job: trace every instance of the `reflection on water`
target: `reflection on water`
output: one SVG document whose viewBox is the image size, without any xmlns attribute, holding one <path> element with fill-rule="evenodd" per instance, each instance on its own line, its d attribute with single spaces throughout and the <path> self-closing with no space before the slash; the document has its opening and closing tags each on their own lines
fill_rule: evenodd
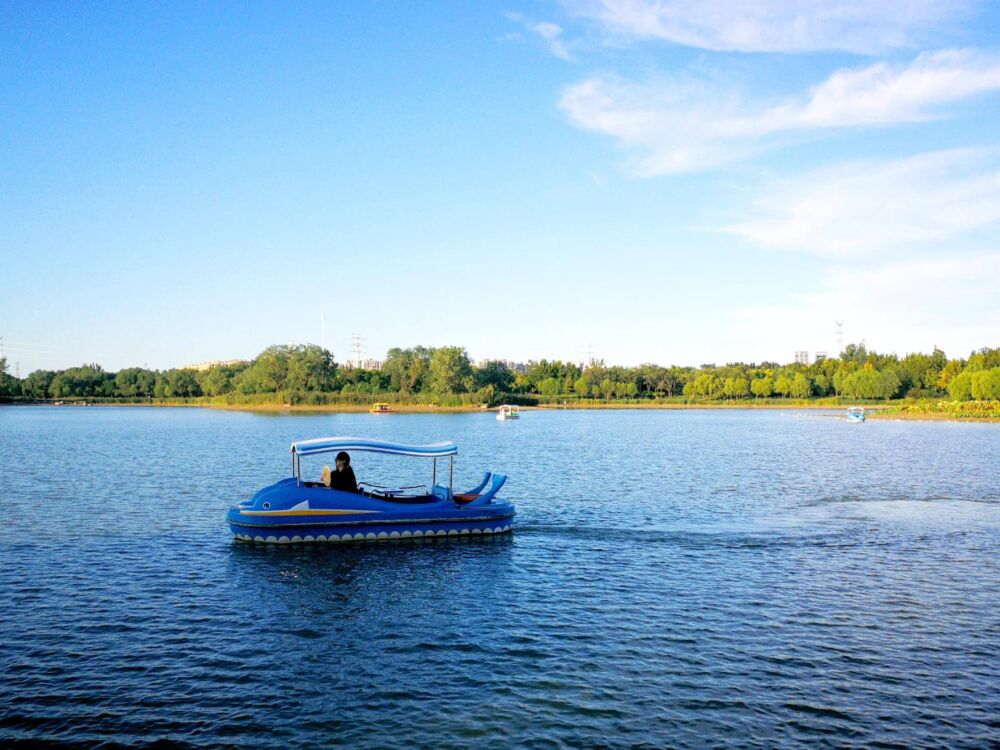
<svg viewBox="0 0 1000 750">
<path fill-rule="evenodd" d="M 366 414 L 273 416 L 191 410 L 0 408 L 0 487 L 6 522 L 0 529 L 0 739 L 3 745 L 39 740 L 134 744 L 157 738 L 205 746 L 387 747 L 554 746 L 675 747 L 824 744 L 983 747 L 1000 742 L 995 658 L 1000 651 L 999 427 L 986 425 L 870 422 L 862 426 L 796 412 L 527 412 L 513 425 L 480 414 L 373 417 Z M 227 504 L 286 474 L 289 442 L 325 434 L 360 434 L 414 442 L 451 438 L 461 446 L 455 484 L 474 484 L 485 468 L 511 474 L 504 494 L 519 505 L 515 535 L 370 545 L 274 547 L 234 543 L 223 522 Z M 390 470 L 357 456 L 363 471 Z"/>
</svg>

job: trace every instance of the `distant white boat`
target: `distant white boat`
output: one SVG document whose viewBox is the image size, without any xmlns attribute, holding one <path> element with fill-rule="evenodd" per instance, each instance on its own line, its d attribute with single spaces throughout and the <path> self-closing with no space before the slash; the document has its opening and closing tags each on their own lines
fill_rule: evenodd
<svg viewBox="0 0 1000 750">
<path fill-rule="evenodd" d="M 515 405 L 505 405 L 500 405 L 496 418 L 499 421 L 519 419 L 519 407 Z"/>
<path fill-rule="evenodd" d="M 847 410 L 847 421 L 855 423 L 861 423 L 865 422 L 865 411 L 863 407 L 852 407 Z"/>
</svg>

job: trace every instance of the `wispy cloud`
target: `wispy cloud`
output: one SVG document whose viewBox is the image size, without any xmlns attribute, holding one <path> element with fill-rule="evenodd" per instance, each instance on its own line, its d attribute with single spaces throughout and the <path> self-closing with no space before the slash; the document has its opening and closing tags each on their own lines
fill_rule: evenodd
<svg viewBox="0 0 1000 750">
<path fill-rule="evenodd" d="M 917 46 L 932 30 L 936 32 L 950 21 L 967 17 L 976 4 L 970 0 L 767 0 L 598 0 L 564 0 L 570 12 L 596 21 L 608 34 L 629 39 L 655 39 L 703 49 L 754 52 L 844 51 L 867 54 L 893 49 Z"/>
<path fill-rule="evenodd" d="M 1000 344 L 1000 231 L 1000 153 L 992 149 L 968 149 L 927 153 L 903 159 L 856 162 L 815 170 L 760 188 L 761 197 L 745 210 L 751 218 L 722 229 L 764 248 L 821 256 L 826 266 L 810 280 L 809 288 L 790 291 L 783 300 L 732 311 L 733 329 L 763 350 L 780 354 L 796 348 L 834 349 L 832 320 L 847 319 L 848 340 L 864 339 L 879 350 L 916 351 L 947 343 L 954 355 L 965 355 L 975 347 Z"/>
<path fill-rule="evenodd" d="M 855 257 L 886 254 L 962 236 L 1000 223 L 1000 160 L 996 151 L 978 149 L 934 152 L 899 160 L 855 162 L 809 172 L 764 188 L 748 212 L 751 218 L 729 225 L 723 230 L 764 247 L 836 257 Z"/>
<path fill-rule="evenodd" d="M 553 56 L 571 62 L 573 58 L 567 43 L 564 38 L 564 31 L 562 27 L 552 22 L 537 21 L 528 17 L 521 13 L 514 12 L 506 14 L 509 19 L 523 26 L 525 30 L 535 35 L 546 47 Z"/>
<path fill-rule="evenodd" d="M 899 259 L 866 265 L 840 264 L 827 268 L 811 291 L 790 294 L 776 303 L 732 310 L 729 331 L 753 357 L 764 351 L 782 360 L 795 349 L 836 351 L 833 320 L 846 321 L 845 330 L 847 341 L 863 340 L 879 351 L 927 351 L 934 345 L 947 345 L 952 356 L 964 356 L 983 345 L 1000 345 L 1000 309 L 994 301 L 1000 297 L 1000 251 Z"/>
<path fill-rule="evenodd" d="M 705 170 L 744 158 L 780 143 L 784 135 L 919 121 L 941 116 L 941 106 L 1000 89 L 1000 56 L 967 50 L 947 50 L 921 54 L 907 64 L 879 63 L 860 68 L 839 70 L 804 95 L 776 102 L 748 102 L 736 91 L 722 90 L 707 81 L 688 78 L 641 84 L 607 76 L 592 77 L 565 89 L 558 106 L 577 127 L 609 135 L 632 156 L 631 167 L 636 175 L 647 176 Z"/>
</svg>

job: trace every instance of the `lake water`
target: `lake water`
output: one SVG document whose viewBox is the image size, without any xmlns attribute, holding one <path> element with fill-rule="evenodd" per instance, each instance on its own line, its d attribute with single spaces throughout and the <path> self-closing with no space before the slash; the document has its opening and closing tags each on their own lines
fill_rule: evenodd
<svg viewBox="0 0 1000 750">
<path fill-rule="evenodd" d="M 1000 425 L 874 421 L 861 425 L 809 411 L 525 411 L 520 422 L 498 423 L 491 415 L 266 415 L 193 409 L 0 407 L 0 746 L 41 740 L 137 745 L 163 739 L 189 745 L 247 747 L 772 747 L 786 745 L 980 748 L 1000 745 Z M 450 438 L 459 444 L 455 489 L 475 484 L 485 469 L 510 473 L 504 492 L 519 508 L 513 536 L 369 545 L 265 546 L 234 542 L 223 518 L 230 503 L 289 473 L 288 443 L 333 433 L 419 442 Z M 356 454 L 353 463 L 361 481 L 430 470 L 420 462 Z"/>
</svg>

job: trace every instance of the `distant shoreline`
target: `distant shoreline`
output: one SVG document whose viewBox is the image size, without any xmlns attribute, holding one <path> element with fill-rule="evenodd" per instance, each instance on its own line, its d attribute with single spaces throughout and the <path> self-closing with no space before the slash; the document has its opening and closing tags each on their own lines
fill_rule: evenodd
<svg viewBox="0 0 1000 750">
<path fill-rule="evenodd" d="M 573 401 L 520 406 L 522 411 L 588 410 L 783 410 L 842 411 L 852 405 L 863 405 L 870 419 L 910 421 L 941 421 L 991 423 L 1000 423 L 1000 417 L 994 413 L 978 414 L 951 413 L 940 409 L 936 402 L 857 404 L 853 402 L 801 401 L 791 399 L 784 403 L 769 400 L 761 402 L 748 401 L 732 403 L 706 402 L 685 403 L 657 401 L 612 402 L 586 401 Z M 169 408 L 197 408 L 264 413 L 370 413 L 370 404 L 304 404 L 252 403 L 242 404 L 216 403 L 192 399 L 164 399 L 147 401 L 68 399 L 61 402 L 18 400 L 0 402 L 0 405 L 81 407 L 86 406 L 103 406 Z M 481 412 L 495 413 L 498 408 L 473 405 L 391 404 L 392 414 L 475 413 Z"/>
</svg>

